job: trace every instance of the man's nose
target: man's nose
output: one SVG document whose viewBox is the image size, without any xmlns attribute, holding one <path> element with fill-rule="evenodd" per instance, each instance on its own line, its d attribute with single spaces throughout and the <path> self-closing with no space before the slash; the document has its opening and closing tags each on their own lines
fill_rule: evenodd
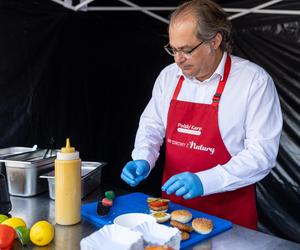
<svg viewBox="0 0 300 250">
<path fill-rule="evenodd" d="M 181 63 L 185 61 L 186 59 L 186 57 L 182 54 L 183 53 L 177 52 L 174 57 L 175 58 L 175 62 Z"/>
</svg>

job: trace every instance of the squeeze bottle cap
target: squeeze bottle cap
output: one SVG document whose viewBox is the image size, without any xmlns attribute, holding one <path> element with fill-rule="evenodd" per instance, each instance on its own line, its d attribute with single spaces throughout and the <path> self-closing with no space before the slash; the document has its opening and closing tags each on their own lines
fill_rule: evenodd
<svg viewBox="0 0 300 250">
<path fill-rule="evenodd" d="M 57 152 L 57 159 L 60 160 L 74 160 L 79 159 L 79 152 L 75 150 L 75 148 L 70 146 L 70 141 L 68 137 L 66 140 L 66 146 L 61 148 L 61 151 L 59 152 Z"/>
<path fill-rule="evenodd" d="M 61 152 L 64 153 L 73 153 L 75 152 L 75 148 L 70 146 L 70 141 L 68 137 L 66 140 L 66 146 L 61 148 Z"/>
</svg>

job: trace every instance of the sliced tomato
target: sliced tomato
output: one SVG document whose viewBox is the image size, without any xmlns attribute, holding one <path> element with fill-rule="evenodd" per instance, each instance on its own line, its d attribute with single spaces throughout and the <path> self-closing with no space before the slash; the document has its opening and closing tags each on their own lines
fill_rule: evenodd
<svg viewBox="0 0 300 250">
<path fill-rule="evenodd" d="M 168 205 L 168 202 L 162 201 L 152 201 L 154 202 L 150 202 L 149 205 L 155 207 L 160 207 Z"/>
</svg>

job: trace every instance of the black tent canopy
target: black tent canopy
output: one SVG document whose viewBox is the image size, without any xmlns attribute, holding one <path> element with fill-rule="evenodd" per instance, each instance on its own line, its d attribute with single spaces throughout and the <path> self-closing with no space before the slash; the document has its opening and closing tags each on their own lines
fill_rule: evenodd
<svg viewBox="0 0 300 250">
<path fill-rule="evenodd" d="M 54 2 L 74 11 L 110 11 L 108 12 L 117 11 L 139 11 L 144 13 L 164 23 L 168 23 L 169 21 L 167 17 L 163 14 L 162 16 L 159 12 L 165 12 L 174 10 L 180 2 L 175 0 L 161 1 L 147 1 L 147 4 L 152 4 L 145 6 L 145 1 L 118 0 L 114 1 L 80 0 L 79 2 L 74 0 L 51 0 Z M 223 9 L 230 14 L 228 18 L 232 20 L 245 15 L 253 13 L 264 14 L 287 15 L 300 15 L 300 10 L 290 9 L 286 8 L 287 4 L 285 0 L 257 1 L 237 1 L 216 1 L 225 8 Z M 278 4 L 284 2 L 284 5 L 280 5 Z M 225 7 L 227 5 L 233 7 Z M 244 3 L 248 2 L 248 4 Z"/>
<path fill-rule="evenodd" d="M 130 157 L 138 124 L 139 117 L 150 97 L 153 84 L 160 70 L 173 60 L 161 48 L 168 42 L 167 31 L 168 15 L 182 1 L 170 0 L 161 1 L 157 0 L 146 1 L 138 0 L 32 0 L 28 1 L 4 0 L 0 2 L 0 85 L 1 89 L 0 112 L 2 119 L 0 126 L 0 148 L 15 145 L 30 146 L 37 144 L 42 148 L 48 146 L 49 138 L 55 138 L 55 147 L 60 148 L 68 135 L 85 160 L 101 160 L 109 162 L 110 167 L 103 171 L 102 182 L 128 188 L 119 178 L 120 171 Z M 293 241 L 300 242 L 300 220 L 299 216 L 300 202 L 300 66 L 300 2 L 292 0 L 234 0 L 230 1 L 220 0 L 218 2 L 228 14 L 233 23 L 234 54 L 248 59 L 264 67 L 273 78 L 280 98 L 284 121 L 284 124 L 276 166 L 268 176 L 257 184 L 257 194 L 259 217 L 259 229 Z M 155 195 L 159 193 L 159 186 L 153 188 L 153 181 L 160 181 L 162 168 L 156 167 L 147 180 L 135 189 Z M 162 165 L 163 158 L 158 161 L 157 165 Z M 116 134 L 121 128 L 123 132 Z"/>
</svg>

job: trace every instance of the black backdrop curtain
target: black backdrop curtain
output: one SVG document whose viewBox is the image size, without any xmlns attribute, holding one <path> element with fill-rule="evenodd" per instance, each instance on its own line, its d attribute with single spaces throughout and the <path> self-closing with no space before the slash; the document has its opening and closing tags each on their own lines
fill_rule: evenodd
<svg viewBox="0 0 300 250">
<path fill-rule="evenodd" d="M 59 148 L 63 145 L 66 137 L 71 137 L 71 142 L 80 152 L 82 160 L 108 161 L 108 166 L 103 171 L 102 182 L 129 189 L 119 178 L 120 172 L 125 163 L 129 160 L 140 115 L 150 97 L 154 81 L 160 70 L 173 60 L 161 48 L 168 42 L 166 25 L 141 13 L 124 13 L 102 12 L 74 13 L 49 1 L 41 0 L 30 1 L 2 0 L 0 4 L 0 118 L 0 147 L 37 145 L 41 148 L 46 148 L 51 137 L 55 139 L 54 147 Z M 250 14 L 234 20 L 234 54 L 247 58 L 264 67 L 274 79 L 280 97 L 284 119 L 284 124 L 277 164 L 271 173 L 257 185 L 257 194 L 259 214 L 260 230 L 291 240 L 300 242 L 300 220 L 299 216 L 300 202 L 300 155 L 299 151 L 300 123 L 299 102 L 300 74 L 300 16 L 266 15 Z M 144 183 L 130 191 L 140 191 L 159 196 L 162 167 L 156 167 L 154 171 Z M 253 7 L 262 1 L 218 1 L 225 7 Z M 285 1 L 277 7 L 292 9 L 300 9 L 300 4 L 295 1 Z M 162 156 L 157 165 L 163 165 Z"/>
<path fill-rule="evenodd" d="M 266 178 L 258 183 L 257 188 L 257 193 L 259 216 L 259 228 L 263 231 L 275 234 L 281 237 L 295 241 L 300 242 L 300 218 L 299 214 L 300 204 L 300 152 L 299 148 L 300 130 L 300 98 L 300 16 L 266 15 L 251 14 L 242 18 L 238 19 L 233 22 L 235 29 L 234 38 L 235 48 L 234 53 L 255 62 L 265 68 L 273 78 L 280 98 L 283 115 L 284 123 L 276 166 Z M 295 2 L 293 4 L 280 6 L 290 9 L 299 9 L 300 4 Z"/>
</svg>

